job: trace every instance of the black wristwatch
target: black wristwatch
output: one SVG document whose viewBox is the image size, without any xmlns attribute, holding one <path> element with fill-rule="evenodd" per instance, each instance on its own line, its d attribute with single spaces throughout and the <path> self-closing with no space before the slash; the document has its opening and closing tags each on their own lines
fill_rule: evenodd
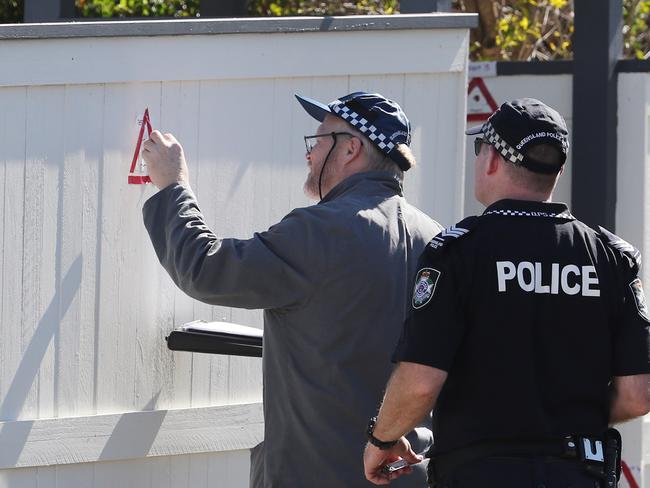
<svg viewBox="0 0 650 488">
<path fill-rule="evenodd" d="M 377 417 L 372 417 L 369 421 L 367 429 L 367 437 L 369 442 L 373 445 L 381 450 L 386 450 L 390 449 L 397 444 L 398 440 L 386 441 L 382 441 L 376 438 L 373 434 L 375 426 L 377 421 Z"/>
</svg>

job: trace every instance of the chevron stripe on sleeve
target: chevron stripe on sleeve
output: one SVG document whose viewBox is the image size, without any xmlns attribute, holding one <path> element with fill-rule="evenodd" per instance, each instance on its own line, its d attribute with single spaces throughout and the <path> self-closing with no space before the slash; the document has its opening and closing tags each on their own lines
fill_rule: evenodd
<svg viewBox="0 0 650 488">
<path fill-rule="evenodd" d="M 430 241 L 429 246 L 433 248 L 433 249 L 437 249 L 443 245 L 447 240 L 459 238 L 469 232 L 469 230 L 465 228 L 454 226 L 452 226 L 447 228 L 442 231 Z"/>
</svg>

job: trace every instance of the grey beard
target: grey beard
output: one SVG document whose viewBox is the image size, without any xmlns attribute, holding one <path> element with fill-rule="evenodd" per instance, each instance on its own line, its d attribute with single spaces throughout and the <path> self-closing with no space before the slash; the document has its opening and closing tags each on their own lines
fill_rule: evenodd
<svg viewBox="0 0 650 488">
<path fill-rule="evenodd" d="M 320 201 L 319 188 L 319 182 L 321 167 L 317 173 L 310 171 L 303 186 L 303 191 L 307 197 L 315 201 Z M 321 190 L 323 194 L 324 198 L 327 193 L 325 189 L 332 178 L 332 174 L 331 167 L 332 161 L 327 161 L 325 167 L 322 177 L 321 184 Z"/>
<path fill-rule="evenodd" d="M 311 172 L 310 172 L 307 177 L 303 186 L 303 191 L 306 196 L 311 200 L 315 201 L 319 201 L 320 197 L 319 198 L 318 183 L 318 178 L 313 176 Z"/>
</svg>

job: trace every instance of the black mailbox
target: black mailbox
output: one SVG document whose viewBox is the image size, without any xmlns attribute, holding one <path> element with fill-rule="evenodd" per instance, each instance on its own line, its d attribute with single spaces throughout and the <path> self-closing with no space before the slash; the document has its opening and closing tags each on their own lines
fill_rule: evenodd
<svg viewBox="0 0 650 488">
<path fill-rule="evenodd" d="M 175 329 L 166 337 L 168 348 L 173 350 L 228 355 L 255 357 L 262 357 L 263 331 L 255 328 L 226 322 L 207 322 L 200 319 L 183 325 Z"/>
</svg>

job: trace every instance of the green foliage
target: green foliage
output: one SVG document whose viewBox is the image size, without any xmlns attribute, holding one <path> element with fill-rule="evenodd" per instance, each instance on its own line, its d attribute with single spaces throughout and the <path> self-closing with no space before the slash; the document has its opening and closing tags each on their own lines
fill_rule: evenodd
<svg viewBox="0 0 650 488">
<path fill-rule="evenodd" d="M 481 8 L 481 29 L 472 35 L 471 58 L 477 60 L 545 60 L 566 59 L 572 57 L 571 38 L 573 31 L 573 3 L 569 0 L 493 0 L 491 9 Z M 472 6 L 476 6 L 480 0 L 456 0 L 458 10 L 472 11 Z"/>
<path fill-rule="evenodd" d="M 329 1 L 307 0 L 252 0 L 249 4 L 249 14 L 256 16 L 272 16 L 305 15 L 319 16 L 326 15 L 352 15 L 375 14 L 391 14 L 398 13 L 399 7 L 399 0 L 363 0 L 355 2 L 348 2 L 339 0 Z"/>
<path fill-rule="evenodd" d="M 490 3 L 480 0 L 455 0 L 455 6 L 459 11 L 480 12 L 480 27 L 472 33 L 471 58 L 475 60 L 541 60 L 570 59 L 572 55 L 572 37 L 574 29 L 574 7 L 573 0 L 494 0 Z M 623 58 L 650 59 L 650 0 L 623 0 L 623 29 L 624 47 Z"/>
<path fill-rule="evenodd" d="M 77 17 L 102 17 L 106 18 L 123 17 L 145 17 L 152 16 L 175 17 L 195 17 L 198 13 L 199 0 L 75 0 Z"/>
<path fill-rule="evenodd" d="M 650 59 L 650 0 L 626 0 L 623 9 L 624 24 L 623 28 L 625 57 L 634 57 L 638 59 Z"/>
<path fill-rule="evenodd" d="M 305 0 L 252 0 L 247 3 L 250 16 L 320 15 L 391 14 L 398 12 L 399 0 L 363 0 L 358 2 Z M 191 17 L 200 16 L 199 0 L 76 0 L 76 8 L 78 17 L 141 17 L 156 16 Z"/>
<path fill-rule="evenodd" d="M 0 0 L 0 23 L 19 23 L 23 21 L 23 0 Z"/>
<path fill-rule="evenodd" d="M 565 59 L 571 57 L 571 35 L 573 31 L 573 9 L 567 0 L 522 0 L 514 2 L 502 2 L 502 10 L 496 34 L 496 45 L 501 48 L 503 59 L 536 59 L 540 60 L 557 59 Z"/>
</svg>

